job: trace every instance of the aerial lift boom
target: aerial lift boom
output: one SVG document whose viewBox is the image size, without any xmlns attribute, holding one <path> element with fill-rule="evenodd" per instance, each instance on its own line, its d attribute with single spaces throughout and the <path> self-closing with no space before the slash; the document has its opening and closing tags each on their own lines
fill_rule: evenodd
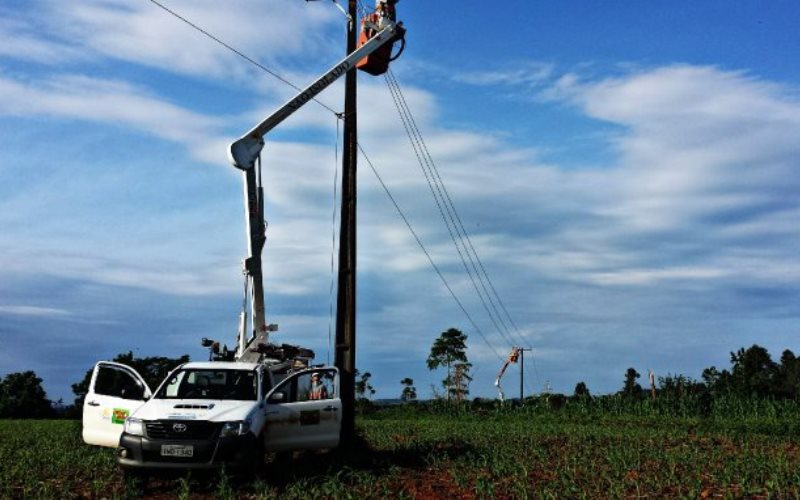
<svg viewBox="0 0 800 500">
<path fill-rule="evenodd" d="M 242 361 L 258 361 L 268 341 L 268 332 L 277 328 L 266 324 L 265 313 L 261 253 L 266 240 L 263 201 L 263 190 L 260 177 L 260 155 L 265 143 L 265 135 L 272 130 L 364 59 L 386 45 L 403 39 L 405 32 L 403 25 L 384 15 L 372 28 L 377 28 L 373 36 L 281 107 L 229 146 L 228 155 L 234 167 L 243 172 L 249 256 L 243 261 L 243 271 L 247 277 L 247 290 L 251 300 L 252 330 L 248 334 L 246 314 L 243 310 L 240 322 L 236 359 Z"/>
</svg>

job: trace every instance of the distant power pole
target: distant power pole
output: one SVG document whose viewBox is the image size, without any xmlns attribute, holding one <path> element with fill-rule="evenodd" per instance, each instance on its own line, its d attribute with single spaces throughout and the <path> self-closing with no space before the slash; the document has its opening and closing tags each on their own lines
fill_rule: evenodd
<svg viewBox="0 0 800 500">
<path fill-rule="evenodd" d="M 524 366 L 525 352 L 530 352 L 533 350 L 529 348 L 527 349 L 520 347 L 518 350 L 520 354 L 520 404 L 524 399 Z"/>
<path fill-rule="evenodd" d="M 355 373 L 356 351 L 356 206 L 357 176 L 357 78 L 355 66 L 345 76 L 344 132 L 341 217 L 336 330 L 335 339 L 335 366 L 340 370 L 340 392 L 342 404 L 341 437 L 341 444 L 349 447 L 355 436 Z M 346 53 L 350 54 L 356 49 L 357 29 L 357 0 L 349 0 L 349 22 Z"/>
<path fill-rule="evenodd" d="M 650 384 L 651 394 L 651 398 L 654 399 L 656 398 L 655 374 L 653 370 L 649 368 L 649 372 L 648 376 Z"/>
</svg>

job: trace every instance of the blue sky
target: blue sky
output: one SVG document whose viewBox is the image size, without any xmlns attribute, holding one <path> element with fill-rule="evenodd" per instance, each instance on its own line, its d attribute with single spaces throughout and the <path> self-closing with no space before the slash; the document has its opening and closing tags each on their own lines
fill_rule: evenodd
<svg viewBox="0 0 800 500">
<path fill-rule="evenodd" d="M 626 367 L 698 377 L 704 366 L 728 366 L 728 352 L 758 342 L 777 356 L 785 347 L 796 351 L 800 313 L 800 174 L 800 70 L 795 1 L 557 2 L 403 2 L 397 7 L 409 30 L 407 51 L 392 67 L 471 238 L 519 332 L 534 349 L 526 384 L 535 393 L 548 381 L 555 391 L 569 392 L 582 380 L 597 394 L 620 389 Z M 95 362 L 132 349 L 140 355 L 206 357 L 198 339 L 205 336 L 233 343 L 241 297 L 240 261 L 245 251 L 240 177 L 226 160 L 226 146 L 289 97 L 293 90 L 173 18 L 147 0 L 13 0 L 0 4 L 0 333 L 0 374 L 31 369 L 42 376 L 49 398 L 71 400 L 70 386 Z M 471 394 L 494 397 L 493 379 L 510 345 L 493 326 L 461 265 L 406 137 L 383 78 L 359 76 L 359 140 L 485 338 L 475 331 L 431 268 L 363 160 L 359 171 L 359 368 L 372 373 L 378 397 L 396 397 L 403 377 L 412 376 L 423 398 L 443 376 L 424 368 L 430 344 L 441 331 L 454 326 L 467 332 L 475 376 Z M 268 242 L 264 253 L 268 319 L 281 325 L 275 340 L 314 347 L 323 363 L 328 355 L 331 225 L 337 132 L 335 117 L 312 103 L 270 135 L 264 154 Z M 299 86 L 309 82 L 343 55 L 344 19 L 331 3 L 295 0 L 169 1 L 164 3 Z M 320 97 L 329 107 L 341 109 L 342 86 L 337 84 Z M 510 370 L 505 389 L 516 392 L 516 369 Z"/>
</svg>

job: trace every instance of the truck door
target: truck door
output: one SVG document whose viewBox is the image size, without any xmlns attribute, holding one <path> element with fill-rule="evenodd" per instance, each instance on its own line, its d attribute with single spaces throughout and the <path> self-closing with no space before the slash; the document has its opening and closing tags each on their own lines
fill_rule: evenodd
<svg viewBox="0 0 800 500">
<path fill-rule="evenodd" d="M 95 365 L 89 388 L 84 400 L 82 423 L 82 438 L 88 444 L 111 447 L 117 447 L 122 432 L 125 419 L 139 408 L 151 395 L 151 391 L 140 375 L 133 369 L 125 365 L 112 362 L 100 362 Z"/>
<path fill-rule="evenodd" d="M 264 443 L 267 450 L 276 451 L 302 449 L 329 448 L 338 446 L 341 422 L 341 401 L 339 393 L 339 374 L 336 368 L 319 368 L 306 370 L 293 374 L 279 384 L 268 394 L 265 406 L 266 424 L 264 435 Z"/>
</svg>

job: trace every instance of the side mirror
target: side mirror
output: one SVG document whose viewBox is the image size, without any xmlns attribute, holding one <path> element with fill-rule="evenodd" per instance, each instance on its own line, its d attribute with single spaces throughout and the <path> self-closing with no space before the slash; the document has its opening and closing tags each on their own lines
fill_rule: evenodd
<svg viewBox="0 0 800 500">
<path fill-rule="evenodd" d="M 281 403 L 286 401 L 286 394 L 283 392 L 275 392 L 268 398 L 268 403 Z"/>
</svg>

